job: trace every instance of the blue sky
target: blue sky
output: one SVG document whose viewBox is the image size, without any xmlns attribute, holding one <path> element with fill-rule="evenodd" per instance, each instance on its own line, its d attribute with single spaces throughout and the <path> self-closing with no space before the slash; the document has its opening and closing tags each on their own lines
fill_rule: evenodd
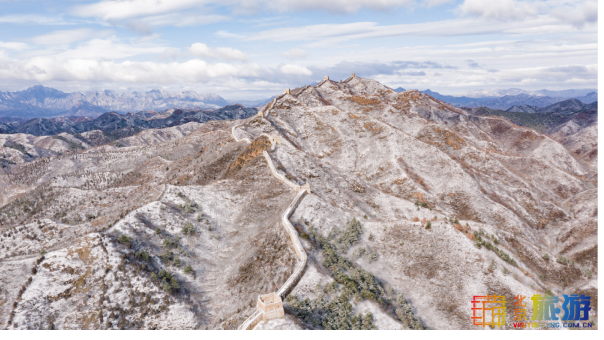
<svg viewBox="0 0 604 340">
<path fill-rule="evenodd" d="M 37 83 L 65 91 L 110 90 L 145 91 L 155 88 L 217 93 L 226 98 L 255 99 L 281 93 L 283 89 L 312 83 L 328 75 L 332 79 L 344 79 L 354 71 L 358 76 L 376 79 L 392 87 L 429 89 L 447 94 L 461 94 L 469 90 L 517 87 L 525 90 L 587 88 L 597 88 L 597 1 L 545 0 L 526 1 L 508 0 L 311 0 L 296 1 L 274 0 L 170 0 L 22 1 L 0 0 L 0 90 L 21 90 Z"/>
</svg>

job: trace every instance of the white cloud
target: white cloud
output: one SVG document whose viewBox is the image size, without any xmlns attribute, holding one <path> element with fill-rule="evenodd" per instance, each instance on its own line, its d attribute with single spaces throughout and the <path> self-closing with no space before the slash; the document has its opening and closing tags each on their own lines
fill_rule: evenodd
<svg viewBox="0 0 604 340">
<path fill-rule="evenodd" d="M 341 24 L 324 24 L 295 27 L 285 27 L 257 32 L 248 36 L 246 40 L 255 41 L 264 40 L 281 42 L 286 41 L 304 41 L 323 40 L 322 46 L 328 46 L 335 42 L 360 39 L 367 39 L 393 37 L 399 36 L 406 37 L 431 36 L 435 37 L 469 35 L 499 34 L 506 33 L 510 30 L 521 30 L 527 28 L 554 26 L 559 20 L 546 17 L 539 17 L 529 22 L 518 23 L 512 26 L 506 23 L 472 19 L 456 19 L 412 24 L 390 25 L 379 25 L 373 22 L 361 22 Z M 566 27 L 559 25 L 559 29 L 572 29 L 572 27 Z"/>
<path fill-rule="evenodd" d="M 115 87 L 131 84 L 138 86 L 147 86 L 151 84 L 169 85 L 195 83 L 224 83 L 232 79 L 249 82 L 279 84 L 285 84 L 291 81 L 300 83 L 302 78 L 313 73 L 303 66 L 291 64 L 281 64 L 274 68 L 264 67 L 252 62 L 238 63 L 217 62 L 213 63 L 198 59 L 192 59 L 180 62 L 133 61 L 132 57 L 143 61 L 145 55 L 159 55 L 164 59 L 177 59 L 190 57 L 190 53 L 183 53 L 177 49 L 164 46 L 155 46 L 148 43 L 136 44 L 121 43 L 113 39 L 93 39 L 70 49 L 58 52 L 55 46 L 47 50 L 37 50 L 21 53 L 16 57 L 11 57 L 2 48 L 23 49 L 29 47 L 23 43 L 0 43 L 0 83 L 14 82 L 27 83 L 36 83 L 95 84 L 105 83 Z M 250 58 L 243 52 L 230 48 L 209 48 L 206 44 L 197 43 L 190 46 L 190 52 L 211 59 L 221 59 L 246 61 Z M 130 60 L 118 61 L 125 58 Z"/>
<path fill-rule="evenodd" d="M 252 10 L 257 10 L 264 8 L 277 12 L 288 12 L 321 10 L 333 13 L 353 13 L 357 12 L 363 8 L 378 11 L 384 11 L 393 8 L 413 6 L 414 0 L 329 0 L 331 1 L 319 0 L 291 1 L 285 0 L 259 0 L 257 1 L 248 1 L 244 2 L 244 8 L 247 7 Z"/>
<path fill-rule="evenodd" d="M 447 3 L 451 3 L 455 1 L 456 0 L 424 0 L 422 1 L 426 7 L 431 8 L 439 6 Z"/>
<path fill-rule="evenodd" d="M 55 17 L 35 15 L 25 14 L 27 15 L 12 15 L 0 16 L 0 23 L 25 24 L 53 25 L 66 25 L 75 24 L 66 21 L 61 18 L 63 17 Z"/>
<path fill-rule="evenodd" d="M 122 22 L 114 20 L 108 20 L 112 25 L 118 27 L 125 27 L 131 30 L 140 34 L 148 36 L 153 34 L 153 30 L 152 27 L 142 20 L 134 19 L 126 20 Z"/>
<path fill-rule="evenodd" d="M 74 15 L 85 17 L 100 17 L 106 20 L 118 20 L 138 17 L 142 16 L 157 15 L 194 7 L 201 5 L 207 1 L 191 0 L 122 0 L 112 1 L 104 0 L 96 3 L 76 6 L 71 10 Z"/>
<path fill-rule="evenodd" d="M 154 16 L 147 17 L 143 20 L 148 25 L 156 27 L 170 26 L 181 27 L 206 25 L 230 20 L 229 16 L 217 15 L 207 15 L 183 12 L 179 12 L 177 13 L 173 13 Z"/>
<path fill-rule="evenodd" d="M 299 65 L 289 64 L 284 64 L 286 65 L 281 65 L 277 68 L 283 73 L 289 75 L 295 75 L 308 76 L 312 75 L 312 72 L 307 68 Z"/>
<path fill-rule="evenodd" d="M 256 64 L 236 65 L 220 63 L 210 64 L 201 60 L 195 59 L 180 63 L 135 62 L 131 61 L 118 62 L 86 59 L 74 59 L 62 60 L 52 57 L 38 57 L 27 61 L 9 60 L 0 60 L 0 78 L 7 79 L 33 80 L 42 82 L 59 80 L 64 81 L 83 81 L 96 82 L 109 81 L 119 83 L 161 83 L 166 84 L 186 82 L 207 82 L 215 78 L 230 77 L 249 77 L 260 76 L 262 69 Z"/>
<path fill-rule="evenodd" d="M 224 30 L 220 30 L 216 32 L 215 35 L 222 38 L 231 38 L 242 39 L 246 37 L 244 35 L 231 33 Z"/>
<path fill-rule="evenodd" d="M 243 52 L 232 48 L 223 47 L 213 48 L 208 47 L 205 43 L 194 43 L 189 49 L 193 54 L 199 57 L 206 59 L 219 59 L 230 60 L 247 61 L 249 60 L 249 56 Z"/>
<path fill-rule="evenodd" d="M 114 26 L 121 27 L 125 27 L 143 35 L 153 35 L 153 27 L 161 27 L 170 26 L 177 27 L 198 26 L 211 24 L 226 21 L 230 19 L 229 17 L 221 15 L 206 15 L 184 11 L 182 12 L 176 12 L 165 14 L 142 17 L 143 18 L 134 18 L 122 20 L 112 19 L 107 20 L 108 23 Z"/>
<path fill-rule="evenodd" d="M 38 44 L 54 45 L 61 44 L 67 44 L 78 41 L 87 40 L 93 38 L 101 38 L 109 36 L 115 33 L 111 30 L 96 30 L 88 28 L 78 28 L 80 29 L 54 31 L 27 39 L 26 40 L 33 43 Z"/>
<path fill-rule="evenodd" d="M 0 52 L 0 82 L 12 81 L 27 82 L 42 82 L 46 83 L 59 82 L 69 83 L 84 82 L 89 84 L 96 83 L 111 83 L 114 88 L 128 84 L 148 86 L 152 84 L 168 85 L 210 83 L 223 83 L 231 80 L 263 82 L 278 84 L 298 83 L 309 80 L 303 77 L 311 76 L 312 72 L 304 67 L 292 64 L 280 65 L 274 69 L 262 67 L 256 63 L 237 64 L 219 63 L 212 64 L 195 58 L 184 62 L 149 62 L 127 61 L 119 62 L 107 60 L 83 59 L 65 59 L 54 56 L 35 57 L 28 60 L 5 59 Z"/>
<path fill-rule="evenodd" d="M 293 60 L 298 59 L 303 59 L 307 57 L 308 57 L 308 53 L 304 49 L 294 48 L 289 50 L 282 53 L 282 57 Z"/>
<path fill-rule="evenodd" d="M 117 41 L 114 37 L 109 39 L 93 39 L 79 44 L 72 48 L 65 48 L 69 45 L 57 46 L 52 45 L 44 49 L 30 50 L 17 54 L 17 58 L 26 60 L 38 57 L 51 57 L 58 60 L 77 59 L 96 59 L 113 60 L 134 57 L 144 57 L 145 55 L 155 57 L 159 54 L 163 53 L 169 48 L 164 46 L 159 46 L 146 43 L 125 43 Z"/>
<path fill-rule="evenodd" d="M 469 89 L 500 88 L 520 87 L 526 90 L 536 90 L 545 88 L 552 89 L 587 88 L 597 85 L 597 65 L 576 65 L 570 64 L 565 66 L 543 67 L 520 67 L 492 72 L 477 69 L 465 70 L 456 70 L 454 74 L 448 74 L 441 71 L 437 74 L 431 74 L 421 77 L 402 78 L 397 74 L 376 77 L 379 81 L 397 87 L 425 89 L 429 88 L 445 94 L 455 94 L 460 95 Z"/>
<path fill-rule="evenodd" d="M 578 83 L 576 82 L 584 83 L 597 80 L 597 65 L 574 65 L 566 65 L 550 67 L 519 68 L 501 71 L 494 74 L 485 74 L 481 76 L 485 82 L 496 84 L 497 82 L 502 83 L 522 84 L 531 83 Z"/>
<path fill-rule="evenodd" d="M 120 43 L 107 39 L 93 39 L 73 49 L 67 50 L 56 55 L 56 57 L 62 60 L 71 59 L 91 59 L 96 60 L 98 59 L 113 60 L 145 55 L 155 55 L 163 52 L 168 48 L 160 46 L 135 45 Z"/>
<path fill-rule="evenodd" d="M 535 17 L 538 13 L 538 4 L 534 2 L 521 2 L 514 0 L 465 0 L 464 3 L 459 6 L 458 10 L 461 15 L 467 15 L 484 18 L 485 19 L 503 21 L 518 20 L 522 20 L 528 17 Z"/>
<path fill-rule="evenodd" d="M 551 15 L 561 20 L 561 21 L 569 23 L 577 27 L 581 28 L 587 23 L 592 23 L 597 22 L 598 18 L 598 5 L 596 1 L 587 1 L 587 2 L 557 7 L 551 10 Z"/>
<path fill-rule="evenodd" d="M 310 83 L 327 75 L 335 79 L 343 79 L 353 72 L 361 76 L 367 75 L 388 84 L 397 83 L 406 88 L 452 89 L 476 86 L 491 87 L 505 86 L 566 87 L 571 85 L 592 87 L 597 80 L 597 2 L 592 0 L 495 0 L 489 1 L 453 0 L 310 0 L 304 1 L 268 0 L 91 0 L 72 8 L 72 14 L 93 19 L 76 19 L 66 16 L 0 15 L 0 22 L 12 30 L 25 28 L 22 24 L 58 25 L 88 22 L 108 26 L 126 27 L 143 34 L 120 36 L 124 31 L 64 30 L 47 33 L 21 42 L 0 42 L 0 84 L 35 83 L 92 86 L 103 83 L 107 87 L 144 87 L 200 84 L 225 91 L 263 91 Z M 447 20 L 429 22 L 419 17 L 415 23 L 389 24 L 383 15 L 370 14 L 367 10 L 382 11 L 397 8 L 433 8 L 440 5 L 448 5 L 446 9 L 429 11 Z M 358 11 L 377 22 L 350 22 L 360 15 L 318 22 L 309 15 L 274 14 L 303 11 L 320 11 L 334 13 L 353 13 Z M 258 15 L 237 18 L 237 23 L 221 24 L 203 30 L 204 38 L 183 35 L 184 30 L 153 30 L 158 27 L 188 27 L 233 20 L 238 13 L 262 13 Z M 464 44 L 455 44 L 451 36 L 462 36 Z M 257 60 L 263 64 L 250 62 L 249 50 Z M 304 58 L 304 67 L 294 62 Z M 284 48 L 282 42 L 294 42 Z M 206 41 L 209 46 L 194 41 Z M 314 24 L 327 21 L 333 24 Z M 444 67 L 433 69 L 437 64 Z"/>
<path fill-rule="evenodd" d="M 320 0 L 291 1 L 285 0 L 156 0 L 103 0 L 95 3 L 75 6 L 71 12 L 78 16 L 100 18 L 116 26 L 125 26 L 143 34 L 151 34 L 151 27 L 166 26 L 184 27 L 201 25 L 230 20 L 229 16 L 212 14 L 210 9 L 215 7 L 230 8 L 236 13 L 279 12 L 322 11 L 345 14 L 358 12 L 362 9 L 381 11 L 403 7 L 413 7 L 419 3 L 430 8 L 452 2 L 452 0 Z M 592 0 L 530 0 L 526 1 L 512 0 L 465 0 L 454 10 L 458 15 L 484 19 L 482 22 L 468 21 L 474 25 L 475 34 L 481 34 L 481 30 L 488 30 L 484 33 L 492 33 L 491 27 L 492 21 L 508 22 L 513 21 L 524 21 L 529 18 L 534 19 L 543 16 L 581 28 L 586 23 L 597 22 L 597 2 Z M 440 30 L 442 36 L 451 35 L 448 30 L 460 31 L 453 25 Z M 223 37 L 236 37 L 238 35 L 221 30 L 216 35 Z M 455 24 L 454 20 L 446 20 L 450 23 Z"/>
<path fill-rule="evenodd" d="M 466 0 L 455 10 L 460 14 L 464 16 L 468 15 L 490 20 L 507 21 L 520 21 L 535 17 L 540 14 L 553 17 L 564 23 L 570 24 L 578 28 L 582 27 L 587 23 L 592 23 L 597 22 L 598 13 L 597 8 L 597 1 L 589 0 L 533 0 L 529 1 L 507 0 Z"/>
<path fill-rule="evenodd" d="M 179 58 L 182 58 L 187 57 L 188 54 L 184 53 L 179 49 L 171 48 L 167 48 L 164 52 L 160 54 L 158 58 L 161 60 L 175 60 Z"/>
<path fill-rule="evenodd" d="M 103 0 L 95 3 L 75 6 L 71 11 L 73 15 L 84 17 L 99 17 L 105 20 L 120 20 L 148 16 L 159 15 L 196 8 L 204 10 L 204 6 L 226 6 L 232 8 L 235 13 L 255 13 L 264 11 L 277 12 L 322 11 L 333 13 L 354 13 L 364 8 L 377 11 L 386 11 L 393 8 L 410 7 L 415 4 L 415 0 L 311 0 L 301 1 L 279 0 L 248 0 L 244 1 L 236 0 Z M 421 0 L 429 7 L 434 7 L 454 0 Z"/>
<path fill-rule="evenodd" d="M 4 42 L 0 41 L 0 48 L 15 50 L 23 50 L 29 47 L 28 46 L 28 45 L 24 43 L 18 42 Z"/>
<path fill-rule="evenodd" d="M 509 22 L 492 20 L 481 18 L 463 18 L 411 24 L 389 25 L 380 25 L 374 22 L 358 22 L 342 24 L 323 24 L 292 27 L 284 27 L 255 32 L 242 39 L 249 41 L 269 41 L 274 42 L 297 41 L 304 41 L 308 42 L 300 47 L 309 48 L 332 48 L 342 42 L 366 39 L 401 37 L 403 38 L 418 37 L 479 36 L 500 34 L 521 36 L 526 35 L 553 34 L 565 34 L 581 32 L 592 32 L 597 33 L 597 25 L 591 24 L 581 29 L 571 24 L 561 23 L 559 19 L 546 15 L 540 15 L 530 20 L 515 22 L 512 26 Z M 223 32 L 222 36 L 227 36 L 228 33 Z"/>
<path fill-rule="evenodd" d="M 318 76 L 329 75 L 333 79 L 344 79 L 352 72 L 373 78 L 388 84 L 398 84 L 402 87 L 439 90 L 446 89 L 444 93 L 475 87 L 505 87 L 562 88 L 594 86 L 597 79 L 597 60 L 592 56 L 596 55 L 597 42 L 575 46 L 560 40 L 526 41 L 493 41 L 486 46 L 450 45 L 443 49 L 435 46 L 423 46 L 403 47 L 359 51 L 354 57 L 360 59 L 364 58 L 370 62 L 340 62 L 311 66 L 304 66 L 293 64 L 281 64 L 273 68 L 250 62 L 242 64 L 216 63 L 195 59 L 179 62 L 126 61 L 118 61 L 117 58 L 134 57 L 140 61 L 140 55 L 165 53 L 166 57 L 187 57 L 176 50 L 160 46 L 131 46 L 101 39 L 96 39 L 73 49 L 52 55 L 10 59 L 0 49 L 0 84 L 29 84 L 42 82 L 46 85 L 72 86 L 77 83 L 86 86 L 108 86 L 114 88 L 125 85 L 144 89 L 154 86 L 183 86 L 191 84 L 220 88 L 223 92 L 241 91 L 245 88 L 261 97 L 271 95 L 284 86 L 292 86 L 311 83 Z M 377 54 L 389 58 L 407 58 L 412 50 L 415 59 L 432 61 L 420 62 L 412 61 L 371 63 Z M 495 73 L 479 68 L 465 68 L 467 58 L 500 70 Z"/>
<path fill-rule="evenodd" d="M 432 44 L 423 46 L 388 46 L 380 45 L 362 49 L 354 48 L 355 54 L 351 55 L 347 49 L 338 54 L 327 55 L 320 61 L 334 65 L 327 68 L 308 68 L 318 75 L 328 75 L 333 79 L 343 79 L 353 72 L 359 76 L 372 78 L 394 87 L 430 89 L 446 94 L 451 94 L 475 87 L 482 88 L 495 88 L 516 87 L 535 90 L 546 88 L 550 89 L 589 88 L 597 86 L 597 69 L 592 67 L 597 64 L 597 35 L 592 33 L 582 34 L 574 33 L 566 36 L 559 35 L 548 37 L 518 37 L 514 40 L 497 40 L 485 41 L 480 36 L 477 43 L 472 43 L 441 45 Z M 443 66 L 452 65 L 458 68 L 430 68 L 431 64 L 425 63 L 415 65 L 409 61 L 408 68 L 392 60 L 409 60 L 410 56 L 415 60 L 433 61 Z M 399 69 L 403 71 L 425 72 L 426 76 L 401 77 Z M 468 58 L 478 62 L 482 68 L 468 68 L 467 63 Z M 530 84 L 522 83 L 523 76 L 532 80 Z M 574 65 L 575 68 L 566 67 L 559 70 L 559 65 Z M 351 63 L 339 62 L 348 59 Z M 439 75 L 435 75 L 432 71 L 438 71 Z M 495 70 L 499 72 L 488 72 Z"/>
</svg>

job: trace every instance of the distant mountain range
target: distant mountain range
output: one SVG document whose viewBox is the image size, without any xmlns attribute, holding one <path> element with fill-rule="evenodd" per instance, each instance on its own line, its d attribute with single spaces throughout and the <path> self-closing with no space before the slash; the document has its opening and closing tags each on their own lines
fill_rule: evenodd
<svg viewBox="0 0 604 340">
<path fill-rule="evenodd" d="M 257 113 L 256 108 L 248 108 L 238 105 L 231 105 L 215 110 L 194 110 L 188 111 L 171 109 L 161 113 L 149 113 L 141 112 L 137 113 L 119 114 L 115 112 L 107 112 L 94 119 L 83 117 L 65 117 L 49 119 L 45 118 L 37 118 L 25 121 L 14 121 L 0 124 L 0 134 L 6 134 L 23 133 L 37 136 L 54 135 L 65 132 L 73 134 L 77 134 L 94 130 L 99 130 L 106 134 L 115 135 L 116 139 L 130 136 L 147 129 L 156 128 L 163 128 L 181 125 L 190 122 L 204 123 L 210 120 L 241 119 L 247 118 Z"/>
<path fill-rule="evenodd" d="M 517 88 L 510 88 L 508 89 L 499 89 L 477 90 L 469 91 L 461 95 L 466 97 L 475 98 L 501 97 L 506 96 L 513 96 L 521 94 L 525 94 L 535 96 L 545 96 L 563 98 L 572 98 L 584 96 L 592 92 L 597 92 L 597 89 L 573 89 L 557 91 L 546 90 L 546 89 L 535 91 L 528 91 Z"/>
<path fill-rule="evenodd" d="M 562 115 L 567 114 L 572 114 L 582 110 L 588 110 L 597 109 L 597 101 L 590 104 L 586 104 L 575 98 L 571 99 L 565 100 L 545 107 L 541 107 L 528 105 L 521 105 L 519 106 L 515 105 L 506 110 L 508 112 L 538 113 L 557 113 Z"/>
<path fill-rule="evenodd" d="M 472 98 L 489 98 L 509 96 L 513 96 L 521 94 L 525 94 L 542 95 L 535 92 L 526 91 L 521 89 L 515 88 L 511 88 L 509 89 L 499 89 L 477 90 L 469 91 L 462 94 L 462 96 Z"/>
<path fill-rule="evenodd" d="M 255 100 L 227 100 L 228 105 L 237 105 L 235 104 L 243 105 L 247 107 L 257 107 L 268 104 L 268 103 L 272 101 L 277 96 L 271 96 L 273 97 L 263 99 Z"/>
<path fill-rule="evenodd" d="M 153 110 L 161 111 L 172 108 L 203 109 L 217 109 L 228 104 L 225 99 L 216 94 L 199 94 L 193 91 L 170 92 L 162 90 L 151 90 L 143 93 L 137 92 L 125 93 L 106 90 L 102 91 L 74 92 L 66 93 L 52 88 L 36 85 L 25 90 L 12 92 L 0 92 L 0 116 L 8 117 L 13 116 L 27 118 L 61 116 L 77 116 L 96 117 L 101 114 L 110 111 L 125 113 L 130 111 L 134 112 L 138 111 Z"/>
<path fill-rule="evenodd" d="M 575 90 L 555 91 L 543 90 L 532 92 L 516 89 L 482 90 L 469 92 L 464 96 L 457 96 L 443 95 L 428 89 L 421 92 L 429 95 L 436 99 L 461 107 L 487 107 L 493 109 L 505 110 L 511 107 L 524 105 L 541 107 L 545 107 L 572 98 L 584 103 L 589 104 L 597 101 L 597 90 L 588 89 L 582 90 Z M 407 91 L 400 87 L 394 91 L 401 92 Z M 557 95 L 553 97 L 545 94 Z"/>
<path fill-rule="evenodd" d="M 12 122 L 21 122 L 26 120 L 26 119 L 18 117 L 0 117 L 0 124 L 2 124 Z"/>
<path fill-rule="evenodd" d="M 597 102 L 590 104 L 584 104 L 575 99 L 569 99 L 544 108 L 534 107 L 526 105 L 522 107 L 515 106 L 506 111 L 502 110 L 491 109 L 486 107 L 474 108 L 468 108 L 465 110 L 475 115 L 486 116 L 496 116 L 505 117 L 517 125 L 531 128 L 543 133 L 550 134 L 554 132 L 561 126 L 571 121 L 582 128 L 589 126 L 597 122 Z"/>
<path fill-rule="evenodd" d="M 52 88 L 36 85 L 25 90 L 12 92 L 0 92 L 0 124 L 21 119 L 63 117 L 85 117 L 94 118 L 106 112 L 122 113 L 147 111 L 158 112 L 173 108 L 186 110 L 216 109 L 228 105 L 239 104 L 248 107 L 256 107 L 267 104 L 275 97 L 256 100 L 227 100 L 214 93 L 200 94 L 193 91 L 182 91 L 172 92 L 161 90 L 152 90 L 145 92 L 117 92 L 108 90 L 66 93 Z M 561 91 L 540 90 L 532 92 L 513 88 L 510 89 L 480 90 L 468 92 L 462 96 L 444 95 L 430 90 L 420 91 L 440 100 L 461 107 L 487 107 L 493 109 L 505 110 L 515 106 L 520 107 L 524 105 L 541 107 L 545 107 L 572 98 L 587 104 L 597 101 L 597 89 L 573 89 Z M 405 88 L 399 87 L 395 91 L 404 93 Z"/>
</svg>

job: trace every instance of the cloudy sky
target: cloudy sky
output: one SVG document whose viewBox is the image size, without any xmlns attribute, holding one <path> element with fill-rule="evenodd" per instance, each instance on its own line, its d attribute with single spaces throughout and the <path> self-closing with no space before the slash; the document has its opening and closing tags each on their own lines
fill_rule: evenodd
<svg viewBox="0 0 604 340">
<path fill-rule="evenodd" d="M 335 80 L 344 79 L 354 72 L 359 76 L 376 79 L 391 87 L 429 89 L 446 94 L 459 94 L 470 90 L 517 87 L 528 90 L 548 89 L 597 88 L 597 1 L 551 0 L 243 0 L 87 0 L 56 1 L 0 0 L 0 90 L 21 90 L 38 83 L 65 91 L 110 90 L 144 91 L 155 88 L 174 90 L 190 89 L 200 92 L 213 92 L 229 99 L 249 99 L 264 98 L 290 88 L 313 83 L 326 75 Z"/>
</svg>

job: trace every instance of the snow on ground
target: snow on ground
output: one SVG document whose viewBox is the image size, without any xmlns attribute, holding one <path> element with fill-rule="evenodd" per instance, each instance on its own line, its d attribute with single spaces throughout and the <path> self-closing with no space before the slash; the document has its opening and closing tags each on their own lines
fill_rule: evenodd
<svg viewBox="0 0 604 340">
<path fill-rule="evenodd" d="M 252 330 L 302 330 L 304 329 L 300 324 L 294 317 L 289 314 L 285 314 L 285 317 L 280 319 L 275 319 L 267 321 L 262 321 Z"/>
<path fill-rule="evenodd" d="M 319 272 L 316 264 L 309 262 L 305 273 L 302 278 L 292 291 L 290 294 L 302 296 L 307 297 L 313 299 L 317 297 L 318 293 L 316 289 L 317 285 L 321 285 L 323 287 L 328 284 L 329 284 L 334 280 L 327 273 L 323 273 Z"/>
<path fill-rule="evenodd" d="M 126 147 L 102 146 L 77 154 L 48 157 L 24 163 L 13 147 L 0 149 L 16 170 L 0 174 L 0 209 L 0 257 L 0 325 L 13 318 L 10 328 L 100 328 L 197 328 L 234 329 L 253 311 L 257 295 L 273 291 L 287 278 L 296 262 L 288 239 L 279 223 L 281 213 L 294 196 L 290 189 L 274 179 L 262 157 L 249 157 L 252 145 L 234 142 L 230 127 L 245 123 L 237 129 L 238 136 L 257 140 L 261 133 L 282 135 L 282 142 L 270 153 L 278 171 L 299 184 L 310 183 L 312 194 L 305 196 L 290 221 L 306 234 L 311 226 L 326 238 L 334 227 L 342 229 L 353 216 L 363 223 L 363 235 L 344 255 L 355 265 L 374 275 L 385 291 L 403 295 L 425 326 L 441 329 L 471 328 L 470 300 L 476 294 L 502 294 L 509 301 L 517 294 L 529 296 L 550 289 L 556 293 L 574 289 L 596 290 L 598 278 L 587 281 L 586 269 L 597 265 L 597 198 L 594 172 L 553 139 L 499 118 L 473 116 L 416 91 L 397 93 L 373 80 L 354 78 L 347 83 L 324 82 L 297 95 L 280 96 L 266 118 L 255 117 L 244 121 L 217 122 L 148 131 L 124 140 Z M 316 286 L 332 282 L 316 243 L 302 239 L 310 259 L 306 272 L 292 293 L 303 299 L 316 297 Z M 10 135 L 30 152 L 54 154 L 69 147 L 62 139 Z M 356 313 L 371 311 L 378 329 L 396 329 L 401 324 L 374 302 L 352 302 Z M 171 272 L 182 286 L 181 294 L 167 294 L 149 275 L 162 269 Z M 518 268 L 501 259 L 495 252 L 476 245 L 473 232 L 481 234 L 518 263 Z M 263 329 L 294 328 L 291 315 L 259 326 Z M 150 251 L 151 261 L 143 263 L 133 255 L 140 250 Z M 554 259 L 563 254 L 574 259 L 577 265 L 559 264 Z M 159 259 L 169 250 L 182 261 Z M 191 223 L 196 233 L 183 236 L 183 227 Z M 120 234 L 131 238 L 130 245 L 116 242 Z M 193 201 L 199 206 L 191 211 L 182 207 Z M 579 136 L 573 147 L 583 147 L 584 136 Z M 192 265 L 193 273 L 185 274 L 184 263 Z M 366 251 L 359 259 L 352 255 L 360 248 Z M 53 186 L 32 193 L 46 182 Z M 42 260 L 39 254 L 45 249 L 50 252 Z M 27 288 L 17 302 L 21 288 Z M 592 136 L 594 128 L 583 134 Z"/>
<path fill-rule="evenodd" d="M 359 314 L 361 313 L 365 314 L 369 312 L 373 314 L 375 327 L 379 330 L 399 330 L 404 329 L 400 322 L 401 321 L 396 320 L 391 316 L 385 313 L 377 306 L 375 302 L 366 300 L 359 302 L 355 303 L 355 312 Z"/>
</svg>

